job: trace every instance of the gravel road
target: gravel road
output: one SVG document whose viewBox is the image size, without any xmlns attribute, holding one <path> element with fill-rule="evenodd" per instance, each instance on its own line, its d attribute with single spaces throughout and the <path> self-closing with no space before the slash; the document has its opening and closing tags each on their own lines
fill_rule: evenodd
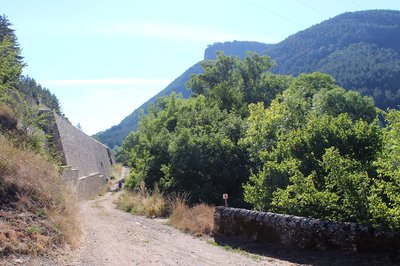
<svg viewBox="0 0 400 266">
<path fill-rule="evenodd" d="M 193 237 L 165 224 L 163 220 L 154 220 L 132 215 L 116 209 L 112 201 L 114 194 L 109 193 L 97 199 L 83 203 L 81 209 L 84 226 L 83 243 L 74 253 L 74 257 L 70 264 L 75 265 L 290 265 L 290 263 L 270 258 L 248 255 L 226 250 L 221 247 L 210 244 L 209 241 Z"/>
</svg>

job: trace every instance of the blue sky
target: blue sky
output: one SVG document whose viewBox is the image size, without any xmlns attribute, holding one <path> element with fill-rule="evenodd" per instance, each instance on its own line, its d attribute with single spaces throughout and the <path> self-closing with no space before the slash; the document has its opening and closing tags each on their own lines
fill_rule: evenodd
<svg viewBox="0 0 400 266">
<path fill-rule="evenodd" d="M 92 134 L 117 124 L 142 104 L 164 88 L 188 68 L 202 59 L 206 46 L 215 42 L 239 40 L 258 41 L 268 43 L 276 43 L 297 32 L 344 12 L 371 9 L 400 9 L 400 0 L 283 0 L 277 1 L 255 0 L 204 0 L 200 1 L 188 0 L 148 0 L 144 1 L 128 0 L 34 0 L 0 0 L 0 14 L 5 14 L 14 26 L 27 65 L 24 72 L 49 89 L 60 99 L 64 112 L 74 125 L 80 123 L 85 133 Z"/>
</svg>

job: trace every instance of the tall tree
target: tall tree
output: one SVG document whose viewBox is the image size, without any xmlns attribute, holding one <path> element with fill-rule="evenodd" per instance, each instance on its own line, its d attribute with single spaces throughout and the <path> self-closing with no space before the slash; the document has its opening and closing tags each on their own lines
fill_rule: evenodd
<svg viewBox="0 0 400 266">
<path fill-rule="evenodd" d="M 241 143 L 247 147 L 256 166 L 250 180 L 245 186 L 245 199 L 261 210 L 272 210 L 280 212 L 322 218 L 368 222 L 370 217 L 366 207 L 368 206 L 367 196 L 369 192 L 369 183 L 368 174 L 374 172 L 372 165 L 382 146 L 381 130 L 376 119 L 377 114 L 372 100 L 354 92 L 348 92 L 336 86 L 330 76 L 318 73 L 301 75 L 292 82 L 291 86 L 274 100 L 268 109 L 261 104 L 250 106 L 249 128 Z"/>
</svg>

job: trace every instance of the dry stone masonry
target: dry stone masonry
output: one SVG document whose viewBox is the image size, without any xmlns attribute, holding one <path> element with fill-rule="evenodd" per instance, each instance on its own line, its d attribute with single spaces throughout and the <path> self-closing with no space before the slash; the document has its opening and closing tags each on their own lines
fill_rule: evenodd
<svg viewBox="0 0 400 266">
<path fill-rule="evenodd" d="M 338 222 L 287 215 L 265 212 L 260 212 L 233 208 L 217 207 L 215 214 L 215 227 L 216 233 L 249 241 L 253 241 L 273 243 L 279 243 L 288 246 L 296 246 L 302 248 L 316 250 L 348 250 L 360 252 L 400 252 L 400 232 L 384 231 L 367 226 L 348 222 Z"/>
</svg>

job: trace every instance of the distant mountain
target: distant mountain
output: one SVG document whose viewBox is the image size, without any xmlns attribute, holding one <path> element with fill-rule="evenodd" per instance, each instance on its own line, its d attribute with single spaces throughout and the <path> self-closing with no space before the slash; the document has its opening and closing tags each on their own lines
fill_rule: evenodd
<svg viewBox="0 0 400 266">
<path fill-rule="evenodd" d="M 172 82 L 164 89 L 156 95 L 149 100 L 143 104 L 132 113 L 122 120 L 119 124 L 108 129 L 97 133 L 93 137 L 96 139 L 112 148 L 116 146 L 120 146 L 122 142 L 131 131 L 135 131 L 137 127 L 141 110 L 145 111 L 150 104 L 155 102 L 158 98 L 163 96 L 170 95 L 174 91 L 178 93 L 182 94 L 183 97 L 188 98 L 191 93 L 185 86 L 185 82 L 189 79 L 192 74 L 198 74 L 202 72 L 202 69 L 199 63 L 197 63 L 184 72 L 184 73 Z"/>
<path fill-rule="evenodd" d="M 106 144 L 110 147 L 120 146 L 122 142 L 131 131 L 135 131 L 137 128 L 141 109 L 145 111 L 148 106 L 156 101 L 160 97 L 169 95 L 174 91 L 177 93 L 182 94 L 183 97 L 188 98 L 192 92 L 186 89 L 185 84 L 189 79 L 192 74 L 199 74 L 203 71 L 200 63 L 196 63 L 172 82 L 164 89 L 142 105 L 132 113 L 121 121 L 121 123 L 106 130 L 98 133 L 93 136 L 101 142 Z M 257 42 L 233 41 L 235 42 L 220 43 L 216 43 L 212 45 L 209 45 L 205 52 L 204 59 L 207 60 L 215 59 L 217 51 L 223 51 L 225 54 L 244 58 L 247 51 L 253 51 L 260 54 L 264 53 L 270 45 Z"/>
<path fill-rule="evenodd" d="M 389 108 L 398 108 L 400 101 L 400 12 L 387 10 L 372 10 L 347 13 L 342 14 L 293 35 L 276 45 L 271 46 L 267 53 L 277 62 L 277 66 L 273 71 L 277 73 L 299 75 L 300 73 L 318 71 L 333 75 L 339 85 L 347 89 L 358 90 L 364 95 L 372 96 L 375 100 L 378 107 L 384 109 Z"/>
<path fill-rule="evenodd" d="M 232 56 L 236 56 L 242 59 L 246 56 L 246 53 L 250 51 L 255 52 L 259 54 L 264 54 L 274 45 L 257 42 L 242 41 L 234 41 L 232 42 L 216 43 L 209 45 L 205 51 L 204 56 L 204 60 L 216 60 L 216 55 L 218 51 L 223 51 L 225 55 Z"/>
<path fill-rule="evenodd" d="M 272 71 L 276 73 L 297 75 L 316 71 L 327 73 L 335 77 L 339 85 L 347 89 L 359 90 L 363 95 L 373 96 L 378 107 L 383 109 L 390 108 L 398 108 L 400 101 L 400 11 L 382 10 L 369 10 L 342 14 L 290 36 L 278 44 L 266 44 L 254 42 L 243 42 L 235 41 L 210 45 L 205 51 L 205 60 L 214 59 L 217 51 L 222 51 L 226 54 L 243 58 L 246 51 L 254 51 L 260 54 L 270 55 L 278 64 Z M 169 95 L 173 90 L 187 98 L 191 93 L 185 89 L 185 82 L 189 79 L 191 74 L 202 73 L 199 63 L 190 68 L 158 94 L 128 116 L 117 126 L 96 134 L 96 138 L 112 147 L 120 145 L 129 132 L 135 130 L 137 126 L 139 110 L 145 108 L 159 96 Z"/>
</svg>

